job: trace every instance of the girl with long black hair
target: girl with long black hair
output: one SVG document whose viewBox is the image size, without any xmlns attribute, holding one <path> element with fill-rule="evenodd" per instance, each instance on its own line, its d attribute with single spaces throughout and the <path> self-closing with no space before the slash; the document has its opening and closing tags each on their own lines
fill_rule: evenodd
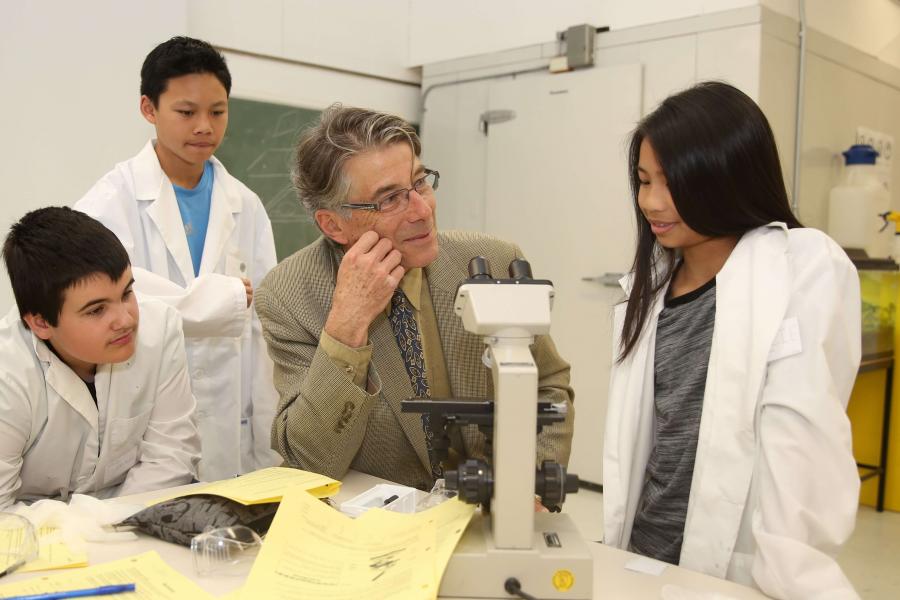
<svg viewBox="0 0 900 600">
<path fill-rule="evenodd" d="M 859 486 L 845 409 L 860 361 L 860 300 L 857 273 L 843 250 L 822 232 L 801 226 L 789 206 L 774 138 L 764 114 L 748 96 L 726 83 L 705 82 L 670 97 L 640 122 L 630 141 L 629 166 L 639 237 L 632 271 L 622 282 L 628 299 L 615 309 L 615 363 L 612 369 L 604 457 L 605 539 L 609 544 L 720 577 L 754 585 L 776 598 L 857 597 L 833 556 L 854 528 Z"/>
</svg>

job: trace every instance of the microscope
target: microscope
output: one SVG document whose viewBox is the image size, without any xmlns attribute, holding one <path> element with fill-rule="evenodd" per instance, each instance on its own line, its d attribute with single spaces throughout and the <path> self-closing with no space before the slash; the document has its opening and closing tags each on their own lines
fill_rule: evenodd
<svg viewBox="0 0 900 600">
<path fill-rule="evenodd" d="M 445 487 L 457 491 L 461 501 L 481 505 L 482 511 L 473 518 L 451 557 L 441 583 L 440 596 L 467 598 L 527 598 L 589 600 L 592 596 L 593 558 L 568 515 L 552 512 L 535 513 L 535 496 L 551 511 L 558 511 L 567 494 L 577 492 L 579 483 L 576 475 L 568 474 L 563 466 L 548 460 L 536 468 L 536 435 L 543 427 L 565 420 L 566 407 L 538 401 L 538 370 L 530 350 L 535 335 L 549 334 L 554 291 L 551 281 L 533 279 L 528 261 L 514 260 L 509 266 L 509 279 L 494 279 L 486 258 L 476 257 L 469 262 L 469 277 L 458 288 L 454 307 L 466 330 L 483 337 L 487 346 L 484 363 L 491 369 L 495 394 L 494 400 L 454 400 L 416 399 L 403 401 L 403 412 L 429 413 L 435 434 L 433 446 L 439 460 L 447 459 L 450 442 L 449 430 L 454 426 L 477 425 L 485 435 L 487 461 L 472 458 L 445 473 Z"/>
</svg>

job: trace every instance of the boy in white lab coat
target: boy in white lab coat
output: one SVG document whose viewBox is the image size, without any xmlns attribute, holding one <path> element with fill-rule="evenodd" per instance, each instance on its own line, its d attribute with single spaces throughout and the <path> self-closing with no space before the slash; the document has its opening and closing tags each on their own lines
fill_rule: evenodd
<svg viewBox="0 0 900 600">
<path fill-rule="evenodd" d="M 99 222 L 70 208 L 54 207 L 31 211 L 12 227 L 2 250 L 17 304 L 0 322 L 0 511 L 16 501 L 56 497 L 66 500 L 71 493 L 87 493 L 102 497 L 130 494 L 190 483 L 195 476 L 201 445 L 193 417 L 195 406 L 188 379 L 180 317 L 175 309 L 153 300 L 138 302 L 133 292 L 133 281 L 127 253 L 114 235 Z"/>
<path fill-rule="evenodd" d="M 130 256 L 138 293 L 160 299 L 178 309 L 183 319 L 191 384 L 198 403 L 197 419 L 203 441 L 200 480 L 216 480 L 280 463 L 280 458 L 270 447 L 270 433 L 277 396 L 272 379 L 272 364 L 266 352 L 258 319 L 250 307 L 254 288 L 276 263 L 271 225 L 259 197 L 229 174 L 213 154 L 223 140 L 227 124 L 231 78 L 223 57 L 206 42 L 178 36 L 157 46 L 146 58 L 141 71 L 140 113 L 156 129 L 156 138 L 147 143 L 137 156 L 120 164 L 102 178 L 74 207 L 100 220 L 118 236 Z"/>
</svg>

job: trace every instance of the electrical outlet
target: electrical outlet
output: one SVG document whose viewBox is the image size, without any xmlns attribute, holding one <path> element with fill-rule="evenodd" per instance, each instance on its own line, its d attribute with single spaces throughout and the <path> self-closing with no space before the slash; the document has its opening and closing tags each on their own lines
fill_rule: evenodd
<svg viewBox="0 0 900 600">
<path fill-rule="evenodd" d="M 862 126 L 858 126 L 856 130 L 856 144 L 867 144 L 873 147 L 880 154 L 876 160 L 876 174 L 886 189 L 890 191 L 892 187 L 892 160 L 895 147 L 895 141 L 893 136 L 887 133 L 881 132 Z"/>
<path fill-rule="evenodd" d="M 878 163 L 884 163 L 890 165 L 892 162 L 892 156 L 895 145 L 894 137 L 887 133 L 876 131 L 867 127 L 859 126 L 856 131 L 856 144 L 869 144 L 879 152 Z"/>
</svg>

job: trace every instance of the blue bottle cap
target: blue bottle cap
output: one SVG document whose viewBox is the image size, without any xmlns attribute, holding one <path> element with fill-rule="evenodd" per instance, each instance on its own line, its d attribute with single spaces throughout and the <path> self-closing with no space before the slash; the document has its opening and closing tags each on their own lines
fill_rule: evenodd
<svg viewBox="0 0 900 600">
<path fill-rule="evenodd" d="M 842 153 L 845 158 L 845 165 L 863 164 L 874 165 L 879 154 L 871 145 L 865 144 L 852 145 L 847 151 Z"/>
</svg>

